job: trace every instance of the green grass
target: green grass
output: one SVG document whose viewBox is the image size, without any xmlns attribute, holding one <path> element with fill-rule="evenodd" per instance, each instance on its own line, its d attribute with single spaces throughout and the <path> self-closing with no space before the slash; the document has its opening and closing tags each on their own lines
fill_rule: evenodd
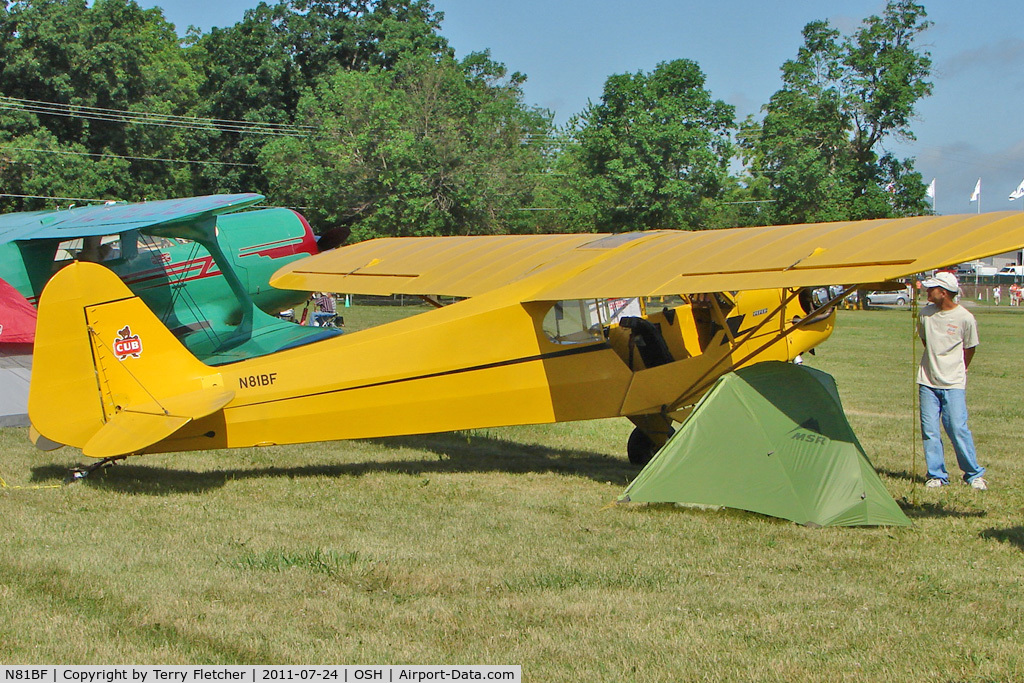
<svg viewBox="0 0 1024 683">
<path fill-rule="evenodd" d="M 808 362 L 835 375 L 852 424 L 890 491 L 914 521 L 912 529 L 812 529 L 745 512 L 609 505 L 635 473 L 622 456 L 630 425 L 621 420 L 234 451 L 143 456 L 69 487 L 0 490 L 0 663 L 521 663 L 526 681 L 880 681 L 1003 681 L 1024 679 L 1024 520 L 1024 466 L 1018 452 L 1024 425 L 1024 309 L 976 307 L 983 341 L 970 373 L 971 423 L 992 488 L 980 493 L 961 485 L 926 491 L 921 485 L 922 455 L 914 456 L 913 374 L 918 348 L 907 311 L 842 312 L 836 333 Z M 45 454 L 32 450 L 22 429 L 0 429 L 0 475 L 11 487 L 58 484 L 80 457 L 72 448 Z M 393 312 L 346 310 L 349 329 Z"/>
</svg>

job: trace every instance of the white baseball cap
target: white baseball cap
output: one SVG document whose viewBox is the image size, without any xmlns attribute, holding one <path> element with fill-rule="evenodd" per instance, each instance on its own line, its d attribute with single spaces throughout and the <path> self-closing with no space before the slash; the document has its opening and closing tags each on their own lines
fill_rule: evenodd
<svg viewBox="0 0 1024 683">
<path fill-rule="evenodd" d="M 922 287 L 928 289 L 936 287 L 940 287 L 955 294 L 959 292 L 959 285 L 956 276 L 948 272 L 943 271 L 935 273 L 933 277 L 927 279 L 922 282 Z"/>
</svg>

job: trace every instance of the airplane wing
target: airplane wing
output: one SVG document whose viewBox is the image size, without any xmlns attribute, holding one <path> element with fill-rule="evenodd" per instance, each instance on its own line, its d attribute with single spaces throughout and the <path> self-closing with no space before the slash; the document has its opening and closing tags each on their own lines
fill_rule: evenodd
<svg viewBox="0 0 1024 683">
<path fill-rule="evenodd" d="M 1010 251 L 1024 246 L 1024 214 L 1017 212 L 988 213 L 698 231 L 663 231 L 605 234 L 384 238 L 344 247 L 292 263 L 277 272 L 270 282 L 276 287 L 364 294 L 395 294 L 473 296 L 544 271 L 528 301 L 670 295 L 683 293 L 875 283 Z"/>
<path fill-rule="evenodd" d="M 565 259 L 573 260 L 572 251 L 603 236 L 592 234 L 566 234 L 562 235 L 514 235 L 381 238 L 338 248 L 294 262 L 280 269 L 269 282 L 277 288 L 379 295 L 401 294 L 470 297 L 499 287 L 552 263 L 564 264 Z"/>
<path fill-rule="evenodd" d="M 16 213 L 0 216 L 0 243 L 18 240 L 43 239 L 73 239 L 83 237 L 109 235 L 168 224 L 189 222 L 207 216 L 213 216 L 238 210 L 260 202 L 265 197 L 252 193 L 227 195 L 216 195 L 130 204 L 117 204 L 86 206 L 63 210 Z"/>
</svg>

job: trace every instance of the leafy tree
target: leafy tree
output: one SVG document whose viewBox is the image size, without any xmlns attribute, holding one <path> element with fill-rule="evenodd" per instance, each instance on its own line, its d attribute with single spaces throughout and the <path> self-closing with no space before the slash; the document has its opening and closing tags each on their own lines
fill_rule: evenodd
<svg viewBox="0 0 1024 683">
<path fill-rule="evenodd" d="M 390 69 L 376 67 L 363 71 L 339 70 L 300 101 L 300 121 L 319 132 L 303 139 L 279 139 L 266 144 L 259 159 L 276 197 L 305 208 L 322 227 L 351 226 L 355 240 L 383 236 L 516 232 L 528 228 L 521 207 L 533 201 L 529 178 L 540 173 L 544 161 L 536 149 L 522 143 L 532 134 L 548 132 L 551 117 L 521 106 L 521 76 L 492 61 L 486 53 L 470 55 L 460 62 L 451 57 L 416 53 L 404 56 Z"/>
<path fill-rule="evenodd" d="M 910 123 L 916 103 L 931 92 L 929 55 L 913 46 L 916 36 L 929 27 L 923 7 L 908 0 L 890 0 L 882 16 L 871 16 L 848 38 L 823 21 L 812 22 L 803 29 L 804 43 L 795 59 L 786 62 L 782 68 L 784 85 L 765 107 L 765 116 L 760 125 L 749 119 L 740 136 L 753 179 L 760 188 L 767 182 L 773 204 L 771 214 L 762 216 L 778 223 L 812 222 L 913 215 L 927 211 L 924 185 L 911 160 L 901 160 L 881 148 L 887 138 L 913 139 Z"/>
<path fill-rule="evenodd" d="M 159 10 L 143 10 L 132 0 L 97 0 L 90 5 L 83 0 L 22 0 L 6 3 L 0 18 L 3 62 L 0 66 L 0 93 L 21 102 L 6 101 L 0 112 L 0 142 L 23 148 L 16 151 L 23 163 L 30 145 L 14 145 L 11 141 L 29 136 L 51 152 L 78 152 L 95 156 L 68 156 L 55 165 L 54 154 L 41 153 L 37 161 L 19 166 L 31 174 L 24 182 L 46 188 L 42 168 L 58 173 L 46 195 L 62 184 L 57 168 L 78 168 L 84 178 L 90 177 L 89 167 L 95 164 L 98 176 L 106 177 L 110 168 L 124 168 L 124 173 L 112 188 L 105 179 L 103 195 L 129 199 L 172 196 L 189 192 L 190 174 L 172 165 L 137 159 L 116 162 L 98 155 L 180 157 L 190 134 L 187 128 L 143 125 L 131 122 L 109 110 L 179 115 L 187 113 L 195 101 L 197 81 L 180 50 L 175 32 Z M 83 181 L 78 191 L 67 190 L 71 196 L 90 196 L 85 189 L 91 184 Z M 48 102 L 64 106 L 58 113 Z"/>
<path fill-rule="evenodd" d="M 392 69 L 404 54 L 448 55 L 450 51 L 439 31 L 441 17 L 426 0 L 282 0 L 273 6 L 263 2 L 245 13 L 243 20 L 230 28 L 216 29 L 195 39 L 189 50 L 191 61 L 204 76 L 199 115 L 227 121 L 267 122 L 286 126 L 295 123 L 301 95 L 340 70 Z M 241 132 L 238 125 L 223 127 L 204 142 L 211 155 L 221 162 L 242 165 L 206 168 L 202 178 L 196 179 L 206 191 L 215 192 L 241 187 L 264 192 L 269 186 L 256 162 L 263 147 L 273 136 Z"/>
<path fill-rule="evenodd" d="M 62 197 L 88 199 L 93 198 L 118 199 L 122 197 L 123 180 L 130 172 L 130 164 L 127 160 L 112 158 L 97 159 L 88 156 L 85 148 L 78 144 L 67 145 L 59 143 L 51 133 L 43 129 L 33 134 L 19 136 L 0 146 L 0 184 L 5 193 L 27 195 L 21 199 L 11 199 L 4 204 L 12 209 L 55 207 L 61 203 L 53 200 L 31 199 L 31 197 Z"/>
<path fill-rule="evenodd" d="M 658 228 L 693 228 L 706 226 L 713 199 L 720 195 L 728 177 L 727 170 L 732 148 L 728 136 L 734 125 L 734 107 L 711 97 L 699 66 L 690 60 L 677 60 L 659 64 L 652 73 L 618 74 L 607 78 L 601 100 L 570 121 L 567 133 L 570 141 L 558 158 L 557 170 L 563 174 L 564 186 L 555 192 L 572 229 L 618 231 Z"/>
</svg>

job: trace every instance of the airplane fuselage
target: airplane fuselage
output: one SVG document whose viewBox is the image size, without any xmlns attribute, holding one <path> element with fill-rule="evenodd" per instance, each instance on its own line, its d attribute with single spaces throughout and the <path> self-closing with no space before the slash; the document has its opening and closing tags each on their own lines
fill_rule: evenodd
<svg viewBox="0 0 1024 683">
<path fill-rule="evenodd" d="M 66 339 L 64 348 L 36 351 L 89 360 L 103 377 L 98 388 L 91 369 L 80 379 L 37 377 L 33 385 L 33 421 L 41 433 L 55 441 L 83 447 L 91 435 L 124 410 L 152 401 L 150 396 L 176 396 L 202 391 L 230 392 L 233 396 L 223 408 L 190 422 L 137 452 L 176 451 L 349 439 L 624 416 L 662 415 L 668 418 L 681 416 L 723 373 L 754 361 L 791 359 L 825 340 L 833 330 L 834 312 L 799 328 L 793 323 L 807 313 L 786 290 L 760 290 L 720 296 L 715 302 L 690 301 L 644 317 L 663 338 L 667 355 L 650 368 L 622 323 L 566 330 L 566 311 L 581 302 L 523 302 L 527 280 L 480 296 L 371 329 L 216 368 L 189 359 L 134 300 L 117 297 L 117 282 L 108 282 L 82 294 L 98 301 L 68 301 L 66 313 L 84 309 L 90 338 Z M 58 420 L 47 421 L 43 397 L 48 383 L 62 382 L 95 406 L 91 416 L 69 432 Z M 142 352 L 119 357 L 114 346 L 129 328 Z M 41 327 L 62 315 L 58 303 L 41 309 Z M 87 451 L 100 458 L 113 454 Z"/>
</svg>

